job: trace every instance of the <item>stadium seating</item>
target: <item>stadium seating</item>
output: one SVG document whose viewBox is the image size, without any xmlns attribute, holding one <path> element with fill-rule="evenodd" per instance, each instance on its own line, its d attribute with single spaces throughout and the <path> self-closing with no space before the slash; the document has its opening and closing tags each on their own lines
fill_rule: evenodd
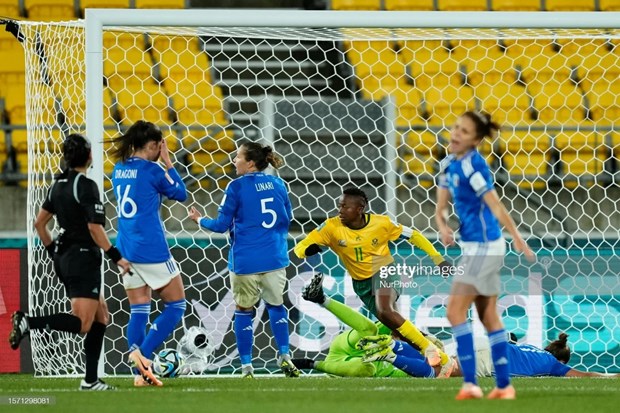
<svg viewBox="0 0 620 413">
<path fill-rule="evenodd" d="M 481 106 L 482 110 L 492 114 L 494 119 L 501 125 L 509 124 L 514 125 L 523 124 L 527 122 L 531 122 L 531 102 L 524 87 L 515 83 L 499 82 L 500 83 L 490 84 L 483 83 L 475 87 L 475 95 Z"/>
<path fill-rule="evenodd" d="M 403 159 L 403 172 L 407 175 L 411 175 L 419 180 L 420 185 L 427 188 L 434 185 L 434 178 L 436 175 L 438 166 L 437 159 L 437 153 L 438 137 L 434 132 L 426 131 L 422 132 L 412 131 L 404 135 L 404 148 L 400 151 Z"/>
<path fill-rule="evenodd" d="M 75 18 L 75 4 L 74 0 L 24 0 L 25 8 L 30 19 L 42 21 L 67 20 L 71 20 Z"/>
<path fill-rule="evenodd" d="M 423 121 L 419 114 L 420 105 L 422 100 L 419 90 L 410 86 L 406 86 L 395 89 L 392 93 L 395 98 L 397 109 L 397 118 L 396 122 L 398 127 L 408 127 L 415 123 L 420 123 Z"/>
<path fill-rule="evenodd" d="M 592 83 L 587 93 L 590 105 L 591 118 L 597 121 L 602 120 L 612 124 L 620 117 L 620 80 L 617 76 L 615 79 L 602 78 Z"/>
<path fill-rule="evenodd" d="M 620 0 L 599 0 L 599 6 L 601 11 L 620 11 Z"/>
<path fill-rule="evenodd" d="M 444 85 L 436 84 L 424 91 L 423 96 L 426 107 L 430 115 L 429 122 L 434 125 L 439 124 L 450 125 L 455 121 L 457 116 L 474 106 L 474 96 L 473 89 L 468 86 L 457 86 L 449 84 Z"/>
<path fill-rule="evenodd" d="M 86 8 L 129 8 L 130 4 L 130 0 L 80 0 L 80 6 L 83 13 Z"/>
<path fill-rule="evenodd" d="M 595 0 L 546 0 L 546 11 L 595 11 Z"/>
<path fill-rule="evenodd" d="M 182 9 L 186 7 L 186 0 L 135 0 L 135 7 L 145 9 Z"/>
<path fill-rule="evenodd" d="M 438 9 L 441 11 L 487 11 L 487 0 L 438 0 Z"/>
<path fill-rule="evenodd" d="M 381 0 L 331 0 L 331 6 L 333 10 L 381 10 Z"/>
<path fill-rule="evenodd" d="M 207 81 L 195 82 L 187 80 L 183 81 L 166 83 L 166 87 L 169 92 L 180 122 L 185 125 L 194 125 L 196 124 L 205 126 L 216 125 L 222 125 L 226 123 L 225 114 L 223 110 L 223 101 L 221 90 Z"/>
<path fill-rule="evenodd" d="M 551 172 L 549 163 L 551 155 L 550 137 L 545 132 L 527 131 L 516 131 L 512 133 L 504 130 L 503 135 L 508 135 L 508 138 L 503 142 L 506 149 L 502 157 L 502 162 L 512 179 L 520 186 L 527 189 L 539 189 L 545 186 Z"/>
<path fill-rule="evenodd" d="M 498 11 L 539 11 L 541 8 L 541 0 L 492 0 L 492 9 Z"/>
<path fill-rule="evenodd" d="M 430 11 L 434 10 L 434 0 L 384 0 L 385 9 L 389 11 L 405 11 L 409 10 L 422 11 Z"/>
<path fill-rule="evenodd" d="M 14 18 L 19 18 L 20 13 L 19 12 L 19 0 L 0 0 L 0 16 Z M 1 30 L 4 31 L 4 29 Z"/>
<path fill-rule="evenodd" d="M 560 157 L 562 176 L 565 186 L 569 187 L 573 187 L 577 185 L 592 185 L 595 177 L 603 171 L 604 161 L 606 154 L 603 136 L 597 133 L 593 132 L 570 131 L 572 132 L 561 132 L 555 135 L 553 142 L 555 148 L 559 151 Z"/>
</svg>

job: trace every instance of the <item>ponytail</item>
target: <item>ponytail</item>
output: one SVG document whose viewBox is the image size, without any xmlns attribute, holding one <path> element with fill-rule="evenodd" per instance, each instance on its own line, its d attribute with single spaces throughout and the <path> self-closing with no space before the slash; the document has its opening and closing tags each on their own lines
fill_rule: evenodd
<svg viewBox="0 0 620 413">
<path fill-rule="evenodd" d="M 273 147 L 255 142 L 246 142 L 240 145 L 245 149 L 245 161 L 254 161 L 255 167 L 260 171 L 264 171 L 270 164 L 273 168 L 277 169 L 284 165 L 284 161 L 282 157 L 273 151 Z"/>
<path fill-rule="evenodd" d="M 566 364 L 570 359 L 570 349 L 567 344 L 568 335 L 564 333 L 560 333 L 558 339 L 550 343 L 550 344 L 544 349 L 550 353 L 559 361 Z"/>
<path fill-rule="evenodd" d="M 465 116 L 469 118 L 475 123 L 476 129 L 476 135 L 478 139 L 482 139 L 486 137 L 493 138 L 496 136 L 500 129 L 500 125 L 493 121 L 490 114 L 484 112 L 474 111 L 467 111 L 461 116 Z"/>
<path fill-rule="evenodd" d="M 163 139 L 163 135 L 158 126 L 148 121 L 140 120 L 135 123 L 128 129 L 126 133 L 119 136 L 108 141 L 114 144 L 114 148 L 112 152 L 113 157 L 120 161 L 124 162 L 135 152 L 143 148 L 151 141 L 159 142 Z"/>
</svg>

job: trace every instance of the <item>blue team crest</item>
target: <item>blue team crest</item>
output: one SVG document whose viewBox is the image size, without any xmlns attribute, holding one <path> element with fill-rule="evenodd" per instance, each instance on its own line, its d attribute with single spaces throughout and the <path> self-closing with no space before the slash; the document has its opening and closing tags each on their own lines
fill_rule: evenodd
<svg viewBox="0 0 620 413">
<path fill-rule="evenodd" d="M 450 174 L 448 178 L 451 182 L 451 186 L 456 187 L 460 186 L 459 185 L 459 175 L 457 174 Z"/>
</svg>

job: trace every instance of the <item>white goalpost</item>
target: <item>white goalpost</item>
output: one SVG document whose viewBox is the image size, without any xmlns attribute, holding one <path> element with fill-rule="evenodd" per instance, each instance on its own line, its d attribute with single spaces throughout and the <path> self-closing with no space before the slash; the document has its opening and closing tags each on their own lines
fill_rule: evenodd
<svg viewBox="0 0 620 413">
<path fill-rule="evenodd" d="M 110 187 L 111 158 L 108 140 L 142 118 L 160 125 L 191 196 L 185 206 L 164 202 L 162 213 L 174 255 L 181 267 L 189 304 L 184 323 L 164 347 L 176 347 L 186 328 L 203 325 L 209 332 L 210 358 L 193 373 L 235 374 L 239 367 L 231 323 L 235 312 L 226 269 L 227 239 L 199 231 L 187 217 L 186 207 L 196 204 L 215 215 L 226 184 L 235 177 L 229 159 L 243 139 L 267 141 L 283 156 L 286 166 L 277 172 L 289 185 L 294 211 L 290 245 L 335 213 L 335 200 L 346 185 L 357 185 L 369 194 L 370 209 L 424 232 L 434 242 L 434 179 L 456 116 L 468 109 L 486 110 L 504 126 L 499 137 L 479 149 L 494 169 L 498 192 L 540 259 L 530 266 L 511 253 L 501 274 L 505 293 L 499 299 L 506 327 L 522 341 L 541 346 L 567 331 L 575 368 L 620 371 L 617 347 L 620 337 L 620 263 L 619 159 L 620 149 L 620 13 L 386 12 L 330 12 L 254 10 L 141 10 L 87 9 L 85 21 L 53 23 L 19 22 L 26 52 L 26 94 L 29 162 L 28 221 L 30 312 L 38 315 L 67 310 L 67 298 L 52 274 L 51 264 L 30 225 L 60 165 L 59 146 L 67 132 L 85 132 L 93 144 L 93 167 L 88 175 L 98 182 L 107 211 L 109 235 L 116 236 L 115 203 Z M 291 345 L 294 358 L 324 356 L 332 339 L 346 327 L 327 311 L 301 299 L 300 291 L 316 269 L 326 272 L 325 292 L 355 308 L 361 308 L 348 276 L 333 254 L 326 252 L 316 268 L 292 258 L 285 301 L 291 320 Z M 452 335 L 444 313 L 450 280 L 421 276 L 399 299 L 399 310 L 421 328 L 450 343 Z M 118 276 L 106 261 L 104 283 L 112 320 L 106 336 L 104 370 L 109 374 L 129 374 L 125 328 L 128 318 L 128 305 Z M 46 376 L 82 373 L 81 339 L 64 333 L 31 332 L 35 372 Z M 255 316 L 255 366 L 259 373 L 277 373 L 274 345 L 262 305 Z M 402 243 L 395 246 L 396 263 L 429 265 L 431 261 Z M 455 261 L 458 249 L 444 250 L 435 245 Z"/>
</svg>

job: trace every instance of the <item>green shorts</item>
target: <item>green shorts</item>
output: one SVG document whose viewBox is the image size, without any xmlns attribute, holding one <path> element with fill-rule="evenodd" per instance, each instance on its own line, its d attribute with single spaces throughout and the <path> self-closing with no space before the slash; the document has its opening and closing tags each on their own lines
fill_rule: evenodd
<svg viewBox="0 0 620 413">
<path fill-rule="evenodd" d="M 400 282 L 400 276 L 396 275 L 389 275 L 385 278 L 381 278 L 377 273 L 373 276 L 364 280 L 352 280 L 353 288 L 356 294 L 360 299 L 371 314 L 377 317 L 377 311 L 375 297 L 375 291 L 384 288 L 390 288 L 395 291 L 398 299 L 402 291 L 402 288 Z"/>
</svg>

